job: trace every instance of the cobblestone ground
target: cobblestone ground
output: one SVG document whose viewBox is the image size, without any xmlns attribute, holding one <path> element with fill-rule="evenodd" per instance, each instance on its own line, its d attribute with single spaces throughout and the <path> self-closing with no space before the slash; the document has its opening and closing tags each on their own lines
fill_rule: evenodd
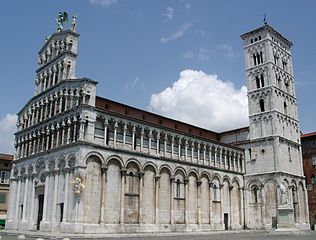
<svg viewBox="0 0 316 240">
<path fill-rule="evenodd" d="M 26 239 L 35 240 L 39 238 L 46 239 L 62 239 L 67 237 L 71 240 L 80 239 L 103 239 L 110 240 L 114 239 L 127 240 L 187 240 L 251 240 L 301 240 L 316 240 L 316 231 L 311 231 L 309 232 L 228 232 L 214 233 L 186 234 L 176 234 L 168 235 L 164 234 L 142 235 L 136 234 L 124 235 L 90 236 L 58 236 L 31 236 L 25 233 Z M 13 240 L 17 239 L 17 234 L 0 233 L 0 234 L 4 240 Z"/>
</svg>

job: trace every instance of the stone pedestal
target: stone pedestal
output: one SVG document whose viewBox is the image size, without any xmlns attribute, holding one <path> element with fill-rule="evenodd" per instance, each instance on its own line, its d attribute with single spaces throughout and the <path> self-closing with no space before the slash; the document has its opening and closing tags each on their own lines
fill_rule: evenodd
<svg viewBox="0 0 316 240">
<path fill-rule="evenodd" d="M 277 227 L 278 229 L 283 228 L 295 228 L 294 215 L 294 209 L 289 207 L 279 207 L 278 210 L 278 222 Z"/>
</svg>

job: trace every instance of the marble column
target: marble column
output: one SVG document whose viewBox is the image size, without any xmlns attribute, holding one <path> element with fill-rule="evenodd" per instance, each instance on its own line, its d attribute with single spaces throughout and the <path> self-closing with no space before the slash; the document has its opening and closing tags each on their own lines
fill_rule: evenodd
<svg viewBox="0 0 316 240">
<path fill-rule="evenodd" d="M 46 169 L 45 173 L 46 177 L 45 178 L 45 185 L 44 196 L 43 213 L 42 222 L 47 222 L 47 216 L 48 204 L 49 184 L 49 173 Z"/>
<path fill-rule="evenodd" d="M 157 175 L 153 178 L 155 178 L 155 223 L 158 224 L 159 224 L 159 207 L 160 209 L 159 202 L 159 188 L 160 176 Z"/>
<path fill-rule="evenodd" d="M 67 222 L 68 220 L 68 205 L 69 189 L 69 182 L 70 168 L 67 166 L 65 166 L 64 170 L 65 174 L 65 178 L 64 197 L 64 204 L 63 215 L 62 222 Z"/>
<path fill-rule="evenodd" d="M 54 170 L 54 183 L 53 198 L 52 215 L 52 220 L 53 222 L 57 222 L 57 204 L 58 190 L 59 174 L 59 170 L 60 169 L 56 168 Z"/>
<path fill-rule="evenodd" d="M 25 176 L 25 181 L 24 192 L 23 207 L 22 222 L 25 222 L 26 220 L 26 213 L 28 208 L 27 207 L 27 201 L 29 186 L 29 177 L 30 177 L 28 173 L 26 173 Z"/>
<path fill-rule="evenodd" d="M 125 197 L 125 189 L 126 173 L 126 169 L 122 169 L 121 172 L 121 185 L 120 202 L 120 224 L 124 224 L 124 209 L 125 207 L 124 208 L 125 203 L 124 205 Z"/>
</svg>

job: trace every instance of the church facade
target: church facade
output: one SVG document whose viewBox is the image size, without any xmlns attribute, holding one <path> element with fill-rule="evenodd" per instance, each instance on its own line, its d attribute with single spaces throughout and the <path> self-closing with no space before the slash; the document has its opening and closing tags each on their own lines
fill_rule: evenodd
<svg viewBox="0 0 316 240">
<path fill-rule="evenodd" d="M 281 228 L 285 227 L 305 229 L 309 227 L 305 182 L 303 177 L 297 112 L 291 56 L 290 51 L 291 43 L 267 24 L 242 36 L 245 46 L 246 71 L 248 91 L 250 127 L 222 133 L 217 133 L 125 105 L 96 95 L 97 82 L 87 78 L 75 78 L 78 37 L 74 24 L 71 30 L 60 29 L 48 38 L 39 52 L 39 66 L 36 72 L 35 93 L 18 114 L 16 138 L 16 155 L 11 173 L 10 200 L 5 229 L 12 230 L 57 231 L 67 233 L 106 233 L 200 231 Z"/>
</svg>

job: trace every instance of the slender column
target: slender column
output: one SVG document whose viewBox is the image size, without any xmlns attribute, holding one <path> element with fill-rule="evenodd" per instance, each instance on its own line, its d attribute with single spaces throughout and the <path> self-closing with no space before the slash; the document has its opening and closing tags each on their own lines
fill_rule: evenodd
<svg viewBox="0 0 316 240">
<path fill-rule="evenodd" d="M 170 180 L 171 190 L 170 188 L 171 192 L 170 197 L 171 197 L 170 202 L 170 218 L 171 216 L 170 222 L 172 226 L 174 223 L 174 182 L 175 178 L 173 177 L 171 177 Z"/>
<path fill-rule="evenodd" d="M 179 137 L 178 142 L 178 158 L 180 161 L 181 157 L 181 140 Z"/>
<path fill-rule="evenodd" d="M 108 125 L 108 121 L 109 120 L 105 119 L 104 124 L 104 145 L 107 145 L 107 135 Z"/>
<path fill-rule="evenodd" d="M 158 224 L 159 224 L 159 206 L 160 208 L 159 203 L 159 188 L 160 176 L 157 175 L 153 178 L 155 178 L 155 223 Z"/>
<path fill-rule="evenodd" d="M 204 144 L 203 149 L 203 163 L 205 166 L 206 160 L 206 147 Z"/>
<path fill-rule="evenodd" d="M 36 176 L 36 172 L 33 172 L 32 177 L 33 175 L 32 179 L 31 190 L 32 188 L 31 199 L 31 205 L 30 212 L 31 210 L 30 217 L 30 221 L 33 222 L 35 221 L 34 217 L 34 213 L 35 197 L 35 188 L 36 182 L 35 178 Z"/>
<path fill-rule="evenodd" d="M 143 172 L 139 172 L 139 205 L 138 203 L 139 209 L 139 222 L 140 224 L 143 223 L 143 206 L 142 208 L 143 202 L 143 177 L 144 173 Z"/>
<path fill-rule="evenodd" d="M 41 152 L 43 152 L 45 149 L 45 134 L 46 136 L 45 132 L 44 127 L 41 132 L 42 140 Z"/>
<path fill-rule="evenodd" d="M 72 142 L 75 142 L 76 141 L 77 131 L 77 119 L 78 118 L 74 117 L 73 122 L 73 138 Z"/>
<path fill-rule="evenodd" d="M 55 92 L 54 98 L 55 100 L 54 105 L 55 103 L 54 111 L 54 115 L 58 114 L 57 113 L 58 108 L 57 107 L 59 99 L 58 100 L 58 96 Z"/>
<path fill-rule="evenodd" d="M 166 157 L 167 149 L 167 142 L 168 138 L 167 134 L 165 134 L 164 139 L 164 157 Z"/>
<path fill-rule="evenodd" d="M 222 151 L 224 150 L 220 149 L 219 150 L 219 167 L 222 167 Z"/>
<path fill-rule="evenodd" d="M 85 121 L 82 117 L 80 120 L 80 127 L 79 136 L 79 140 L 84 140 L 84 131 L 85 125 L 84 127 Z"/>
<path fill-rule="evenodd" d="M 28 154 L 29 156 L 32 155 L 32 144 L 33 146 L 32 142 L 33 144 L 33 139 L 31 133 L 29 136 L 29 144 L 28 148 L 29 146 Z"/>
<path fill-rule="evenodd" d="M 53 76 L 51 77 L 53 77 L 52 82 L 53 80 L 53 85 L 54 85 L 58 82 L 54 80 L 56 80 L 56 75 L 58 70 L 57 69 L 56 65 L 53 65 L 53 70 L 52 68 L 53 72 Z"/>
<path fill-rule="evenodd" d="M 70 118 L 68 118 L 67 123 L 67 143 L 68 145 L 71 141 L 71 122 Z"/>
<path fill-rule="evenodd" d="M 65 137 L 65 126 L 66 126 L 64 121 L 62 121 L 61 128 L 61 145 L 64 145 L 65 141 L 64 139 Z"/>
<path fill-rule="evenodd" d="M 48 82 L 49 84 L 47 85 L 52 86 L 53 86 L 53 84 L 52 73 L 53 73 L 51 68 L 50 67 L 48 74 L 49 78 L 48 76 Z"/>
<path fill-rule="evenodd" d="M 65 110 L 69 109 L 68 108 L 67 104 L 68 106 L 68 95 L 67 90 L 65 94 L 64 93 L 65 103 Z"/>
<path fill-rule="evenodd" d="M 185 211 L 185 224 L 188 224 L 189 223 L 188 214 L 188 184 L 189 180 L 190 179 L 186 178 L 184 180 L 184 189 L 185 203 L 185 207 L 184 205 Z"/>
<path fill-rule="evenodd" d="M 59 113 L 62 113 L 63 97 L 63 92 L 60 92 L 59 105 Z"/>
<path fill-rule="evenodd" d="M 16 150 L 15 153 L 16 151 L 15 158 L 15 159 L 19 159 L 20 153 L 19 155 L 20 147 L 20 140 L 16 140 L 15 145 Z"/>
<path fill-rule="evenodd" d="M 26 217 L 27 205 L 27 199 L 29 184 L 29 176 L 27 172 L 25 175 L 25 181 L 24 192 L 23 207 L 24 208 L 23 211 L 22 218 L 22 222 L 26 221 Z"/>
<path fill-rule="evenodd" d="M 43 121 L 43 117 L 44 113 L 43 114 L 44 108 L 44 106 L 43 99 L 40 104 L 40 122 Z"/>
<path fill-rule="evenodd" d="M 36 148 L 37 146 L 36 141 L 37 137 L 36 139 L 36 134 L 34 131 L 32 138 L 32 154 L 33 156 L 36 152 Z"/>
<path fill-rule="evenodd" d="M 50 134 L 50 130 L 47 126 L 46 131 L 46 150 L 50 149 L 49 148 L 49 142 Z"/>
<path fill-rule="evenodd" d="M 141 131 L 141 135 L 140 144 L 140 152 L 144 151 L 143 150 L 143 142 L 144 134 L 144 130 L 142 127 Z"/>
<path fill-rule="evenodd" d="M 196 184 L 197 182 L 197 212 L 198 214 L 197 219 L 197 223 L 200 225 L 202 221 L 201 210 L 201 186 L 202 182 L 201 180 L 197 180 Z"/>
<path fill-rule="evenodd" d="M 152 130 L 150 130 L 149 133 L 149 144 L 148 149 L 149 147 L 148 152 L 150 155 L 151 153 L 151 147 L 152 143 L 151 145 L 152 141 L 152 136 L 153 138 Z"/>
<path fill-rule="evenodd" d="M 209 151 L 209 163 L 210 167 L 212 165 L 211 161 L 212 163 L 212 148 L 210 145 L 208 149 Z"/>
<path fill-rule="evenodd" d="M 173 160 L 174 156 L 174 136 L 172 136 L 171 139 L 171 157 Z"/>
<path fill-rule="evenodd" d="M 18 175 L 18 179 L 17 177 L 18 181 L 17 192 L 16 200 L 15 204 L 16 202 L 15 211 L 15 221 L 18 221 L 19 215 L 18 216 L 19 212 L 19 205 L 20 199 L 21 183 L 21 177 L 19 172 Z"/>
<path fill-rule="evenodd" d="M 53 125 L 51 127 L 51 146 L 50 147 L 51 149 L 54 148 L 54 143 L 55 145 L 54 141 L 55 137 L 54 135 L 55 129 Z"/>
<path fill-rule="evenodd" d="M 126 145 L 126 138 L 127 126 L 124 122 L 123 131 L 123 149 L 125 149 Z"/>
<path fill-rule="evenodd" d="M 56 140 L 55 147 L 58 147 L 59 146 L 60 132 L 60 126 L 58 122 L 56 125 Z"/>
<path fill-rule="evenodd" d="M 191 162 L 193 162 L 194 158 L 194 142 L 191 142 Z"/>
<path fill-rule="evenodd" d="M 44 196 L 43 213 L 42 222 L 46 222 L 47 220 L 47 213 L 48 203 L 49 185 L 49 173 L 46 169 L 45 173 L 46 175 L 45 181 L 45 185 Z"/>
<path fill-rule="evenodd" d="M 114 125 L 114 148 L 116 148 L 117 142 L 117 136 L 118 122 L 116 121 Z"/>
<path fill-rule="evenodd" d="M 21 152 L 20 156 L 22 159 L 25 155 L 24 150 L 24 137 L 22 137 L 21 140 Z"/>
<path fill-rule="evenodd" d="M 64 198 L 64 210 L 62 222 L 67 222 L 68 220 L 68 205 L 69 189 L 69 178 L 70 170 L 69 166 L 65 166 L 64 170 L 65 174 L 65 181 L 64 185 L 65 183 Z"/>
<path fill-rule="evenodd" d="M 69 108 L 72 108 L 74 104 L 73 103 L 74 97 L 73 93 L 73 89 L 72 88 L 70 95 L 69 94 L 70 98 Z"/>
<path fill-rule="evenodd" d="M 156 154 L 159 155 L 160 153 L 160 132 L 158 132 L 156 138 L 157 139 L 156 142 L 157 143 L 156 148 Z"/>
<path fill-rule="evenodd" d="M 57 211 L 57 200 L 58 188 L 59 174 L 59 170 L 60 169 L 56 168 L 54 170 L 54 183 L 53 198 L 52 215 L 52 221 L 57 221 L 56 215 Z"/>
<path fill-rule="evenodd" d="M 133 126 L 132 133 L 132 150 L 135 150 L 136 146 L 135 143 L 136 145 L 135 140 L 135 136 L 136 130 L 135 126 Z"/>
<path fill-rule="evenodd" d="M 200 163 L 200 150 L 201 146 L 199 142 L 197 145 L 197 163 Z"/>
<path fill-rule="evenodd" d="M 51 95 L 49 98 L 50 109 L 49 114 L 49 118 L 51 118 L 53 113 L 52 111 L 53 109 L 53 98 Z"/>
<path fill-rule="evenodd" d="M 185 161 L 187 161 L 188 151 L 188 141 L 189 140 L 185 139 L 185 157 L 184 155 Z"/>
<path fill-rule="evenodd" d="M 121 197 L 120 206 L 120 224 L 124 224 L 124 209 L 125 193 L 125 189 L 126 173 L 126 169 L 122 169 L 121 172 L 121 194 L 120 199 Z"/>
<path fill-rule="evenodd" d="M 214 151 L 214 166 L 217 166 L 217 157 L 218 149 L 215 148 Z"/>
<path fill-rule="evenodd" d="M 101 182 L 102 180 L 101 185 L 101 215 L 100 220 L 101 224 L 104 224 L 105 220 L 105 191 L 106 177 L 106 173 L 107 169 L 106 167 L 102 167 L 101 170 Z"/>
<path fill-rule="evenodd" d="M 31 125 L 35 124 L 35 107 L 33 104 L 31 112 L 32 116 L 32 121 Z"/>
</svg>

